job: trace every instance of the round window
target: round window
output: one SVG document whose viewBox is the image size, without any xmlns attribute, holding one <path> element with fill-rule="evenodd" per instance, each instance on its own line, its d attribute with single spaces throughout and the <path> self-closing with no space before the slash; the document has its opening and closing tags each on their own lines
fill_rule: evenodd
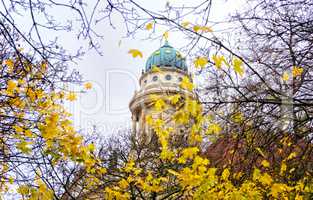
<svg viewBox="0 0 313 200">
<path fill-rule="evenodd" d="M 166 81 L 167 80 L 171 80 L 171 74 L 170 76 L 169 74 L 165 76 Z"/>
<path fill-rule="evenodd" d="M 157 76 L 153 76 L 152 80 L 155 81 L 159 80 L 158 79 L 158 77 Z"/>
</svg>

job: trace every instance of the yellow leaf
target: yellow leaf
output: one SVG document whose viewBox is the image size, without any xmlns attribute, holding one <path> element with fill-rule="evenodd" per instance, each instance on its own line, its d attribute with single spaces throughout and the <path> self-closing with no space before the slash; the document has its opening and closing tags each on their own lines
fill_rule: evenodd
<svg viewBox="0 0 313 200">
<path fill-rule="evenodd" d="M 181 25 L 185 28 L 187 28 L 189 26 L 190 22 L 186 21 L 182 22 Z"/>
<path fill-rule="evenodd" d="M 237 172 L 239 173 L 236 173 L 232 176 L 237 180 L 238 180 L 242 177 L 243 173 L 241 172 Z"/>
<path fill-rule="evenodd" d="M 226 168 L 227 169 L 223 169 L 225 170 L 223 171 L 221 176 L 222 178 L 222 180 L 226 181 L 226 179 L 227 181 L 230 174 L 229 170 Z"/>
<path fill-rule="evenodd" d="M 77 99 L 77 97 L 75 93 L 74 92 L 70 92 L 67 96 L 67 100 L 72 101 L 78 100 Z"/>
<path fill-rule="evenodd" d="M 91 145 L 90 143 L 87 147 L 90 152 L 93 152 L 95 149 L 95 145 L 91 143 Z"/>
<path fill-rule="evenodd" d="M 152 125 L 154 121 L 154 120 L 151 115 L 147 115 L 145 119 L 148 125 Z"/>
<path fill-rule="evenodd" d="M 159 99 L 155 102 L 154 107 L 157 111 L 162 111 L 165 107 L 166 106 L 164 101 L 161 99 Z"/>
<path fill-rule="evenodd" d="M 139 57 L 138 56 L 142 58 L 143 56 L 142 52 L 138 51 L 140 50 L 135 49 L 131 49 L 127 52 L 133 56 L 131 57 L 137 58 L 135 57 Z"/>
<path fill-rule="evenodd" d="M 175 153 L 171 151 L 168 151 L 167 148 L 163 148 L 167 146 L 167 144 L 163 144 L 162 142 L 162 151 L 160 155 L 160 158 L 163 160 L 172 160 L 175 155 Z"/>
<path fill-rule="evenodd" d="M 195 67 L 198 68 L 204 68 L 207 63 L 208 63 L 208 59 L 205 57 L 198 57 L 194 62 Z"/>
<path fill-rule="evenodd" d="M 271 165 L 270 164 L 267 160 L 263 160 L 261 163 L 262 166 L 267 168 Z"/>
<path fill-rule="evenodd" d="M 221 130 L 221 129 L 220 125 L 217 123 L 211 123 L 208 127 L 207 133 L 210 134 L 219 134 Z"/>
<path fill-rule="evenodd" d="M 163 33 L 163 36 L 165 40 L 168 40 L 169 36 L 169 35 L 168 31 L 167 31 Z"/>
<path fill-rule="evenodd" d="M 226 63 L 226 61 L 224 57 L 225 56 L 220 56 L 214 55 L 213 54 L 212 59 L 214 62 L 217 69 L 221 69 L 222 64 L 223 62 Z"/>
<path fill-rule="evenodd" d="M 174 105 L 178 102 L 181 97 L 181 95 L 177 94 L 175 95 L 173 95 L 169 97 L 170 102 Z"/>
<path fill-rule="evenodd" d="M 5 65 L 7 65 L 11 71 L 13 70 L 14 66 L 14 61 L 12 59 L 8 59 L 4 61 Z"/>
<path fill-rule="evenodd" d="M 118 184 L 121 189 L 125 189 L 128 188 L 129 184 L 125 179 L 121 179 L 123 180 L 120 180 Z"/>
<path fill-rule="evenodd" d="M 288 72 L 284 72 L 282 76 L 282 80 L 284 81 L 288 81 L 289 80 L 289 76 Z"/>
<path fill-rule="evenodd" d="M 243 122 L 244 118 L 243 114 L 241 112 L 237 112 L 231 116 L 231 120 L 236 123 L 240 123 Z"/>
<path fill-rule="evenodd" d="M 161 72 L 161 69 L 155 65 L 153 65 L 151 69 L 151 72 Z"/>
<path fill-rule="evenodd" d="M 271 186 L 271 190 L 270 194 L 275 198 L 279 198 L 279 194 L 285 192 L 287 192 L 289 188 L 288 187 L 287 185 L 283 184 L 276 183 Z"/>
<path fill-rule="evenodd" d="M 259 180 L 259 179 L 261 175 L 261 173 L 259 169 L 255 168 L 253 172 L 253 181 Z"/>
<path fill-rule="evenodd" d="M 193 84 L 191 83 L 189 78 L 185 76 L 185 78 L 184 76 L 181 82 L 180 87 L 184 88 L 182 89 L 188 89 L 186 90 L 192 91 L 193 89 Z"/>
<path fill-rule="evenodd" d="M 280 171 L 280 175 L 282 175 L 286 172 L 287 168 L 287 164 L 286 166 L 285 162 L 282 162 Z"/>
<path fill-rule="evenodd" d="M 213 31 L 210 27 L 202 26 L 201 29 L 203 32 L 213 32 Z"/>
<path fill-rule="evenodd" d="M 199 25 L 195 25 L 194 27 L 193 25 L 193 30 L 194 32 L 198 32 L 201 28 Z"/>
<path fill-rule="evenodd" d="M 193 31 L 196 32 L 202 31 L 207 33 L 208 32 L 213 32 L 213 31 L 210 27 L 204 26 L 196 25 L 194 26 L 193 27 Z"/>
<path fill-rule="evenodd" d="M 303 72 L 303 68 L 301 67 L 294 66 L 292 70 L 292 73 L 293 77 L 301 76 L 301 75 Z"/>
<path fill-rule="evenodd" d="M 259 181 L 264 185 L 272 185 L 270 184 L 274 181 L 273 180 L 269 174 L 265 173 L 264 174 L 260 176 Z"/>
<path fill-rule="evenodd" d="M 103 174 L 107 173 L 107 169 L 102 167 L 99 169 L 99 173 L 102 174 Z"/>
<path fill-rule="evenodd" d="M 168 169 L 168 171 L 171 175 L 172 174 L 176 176 L 177 176 L 181 175 L 177 172 L 171 169 Z"/>
<path fill-rule="evenodd" d="M 11 80 L 10 79 L 7 83 L 7 90 L 12 91 L 16 90 L 17 86 L 17 83 L 15 81 Z"/>
<path fill-rule="evenodd" d="M 295 198 L 295 200 L 303 200 L 304 199 L 302 195 L 297 194 Z"/>
<path fill-rule="evenodd" d="M 13 127 L 17 133 L 21 133 L 25 130 L 21 127 L 16 125 L 14 126 Z"/>
<path fill-rule="evenodd" d="M 92 84 L 89 82 L 88 82 L 84 84 L 84 88 L 88 90 L 92 88 Z"/>
<path fill-rule="evenodd" d="M 22 142 L 17 143 L 16 148 L 17 146 L 17 150 L 18 149 L 22 152 L 26 154 L 29 154 L 31 151 L 31 149 L 28 145 L 31 143 L 24 141 L 20 141 Z"/>
<path fill-rule="evenodd" d="M 196 147 L 189 147 L 182 150 L 182 155 L 179 157 L 178 162 L 181 163 L 185 163 L 187 159 L 190 159 L 194 157 L 199 151 L 200 150 Z"/>
<path fill-rule="evenodd" d="M 24 79 L 18 79 L 18 83 L 19 85 L 23 85 L 27 83 L 26 82 Z"/>
<path fill-rule="evenodd" d="M 233 62 L 234 71 L 242 77 L 244 73 L 243 62 L 243 61 L 237 58 L 235 58 L 234 57 Z"/>
<path fill-rule="evenodd" d="M 126 165 L 124 169 L 126 173 L 127 172 L 128 173 L 134 170 L 135 169 L 134 165 L 135 167 L 135 164 L 133 160 L 129 160 L 129 161 Z"/>
<path fill-rule="evenodd" d="M 148 23 L 145 27 L 146 30 L 151 30 L 153 27 L 153 22 L 149 22 L 151 23 Z"/>
<path fill-rule="evenodd" d="M 28 137 L 32 137 L 33 135 L 31 131 L 32 130 L 25 130 L 25 136 Z"/>
<path fill-rule="evenodd" d="M 14 178 L 13 177 L 9 177 L 9 179 L 8 179 L 10 184 L 13 184 L 14 182 Z"/>
<path fill-rule="evenodd" d="M 30 187 L 26 185 L 20 185 L 17 190 L 19 194 L 24 195 L 28 195 L 30 190 Z"/>
<path fill-rule="evenodd" d="M 287 160 L 289 160 L 294 158 L 298 155 L 297 154 L 296 152 L 292 152 L 287 158 Z"/>
</svg>

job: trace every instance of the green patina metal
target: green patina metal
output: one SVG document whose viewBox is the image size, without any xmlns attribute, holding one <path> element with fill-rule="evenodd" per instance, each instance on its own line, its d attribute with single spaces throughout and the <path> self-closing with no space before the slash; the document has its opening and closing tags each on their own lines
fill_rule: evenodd
<svg viewBox="0 0 313 200">
<path fill-rule="evenodd" d="M 187 72 L 187 68 L 185 58 L 183 58 L 181 54 L 174 48 L 168 44 L 167 40 L 164 45 L 159 49 L 154 52 L 148 59 L 146 63 L 145 72 L 147 72 L 151 70 L 153 66 L 160 67 L 166 67 L 179 69 Z"/>
</svg>

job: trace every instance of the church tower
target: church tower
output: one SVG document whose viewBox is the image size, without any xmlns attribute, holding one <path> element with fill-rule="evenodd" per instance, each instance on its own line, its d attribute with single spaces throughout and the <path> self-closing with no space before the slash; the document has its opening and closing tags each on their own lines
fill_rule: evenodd
<svg viewBox="0 0 313 200">
<path fill-rule="evenodd" d="M 185 58 L 181 54 L 181 53 L 171 46 L 166 41 L 164 45 L 152 53 L 152 54 L 148 59 L 139 81 L 140 86 L 139 91 L 136 91 L 129 105 L 130 110 L 132 114 L 132 133 L 138 138 L 145 141 L 145 143 L 149 143 L 153 139 L 153 132 L 146 122 L 146 115 L 157 117 L 153 108 L 153 101 L 151 98 L 152 95 L 164 96 L 165 95 L 173 95 L 178 94 L 184 98 L 188 97 L 192 99 L 196 98 L 194 93 L 181 88 L 180 85 L 184 77 L 191 79 L 186 65 Z M 170 124 L 173 128 L 173 121 L 171 118 L 173 113 L 169 110 L 168 110 L 161 113 L 163 119 L 166 118 L 166 124 Z M 174 130 L 178 133 L 185 132 L 182 130 Z M 163 115 L 168 115 L 167 117 Z"/>
</svg>

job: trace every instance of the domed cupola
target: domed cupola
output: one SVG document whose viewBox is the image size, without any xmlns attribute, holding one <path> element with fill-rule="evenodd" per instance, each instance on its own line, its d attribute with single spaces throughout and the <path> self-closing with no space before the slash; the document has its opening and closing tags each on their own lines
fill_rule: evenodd
<svg viewBox="0 0 313 200">
<path fill-rule="evenodd" d="M 145 70 L 145 72 L 149 72 L 151 70 L 153 66 L 159 67 L 163 67 L 174 68 L 187 72 L 187 68 L 185 60 L 180 53 L 180 52 L 168 44 L 167 40 L 164 45 L 159 49 L 154 52 L 148 59 L 146 63 Z"/>
</svg>

